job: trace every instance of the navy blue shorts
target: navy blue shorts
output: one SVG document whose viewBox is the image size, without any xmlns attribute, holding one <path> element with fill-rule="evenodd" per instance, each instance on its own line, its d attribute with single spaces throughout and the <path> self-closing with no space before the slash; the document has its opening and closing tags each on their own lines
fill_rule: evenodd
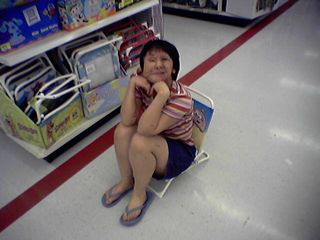
<svg viewBox="0 0 320 240">
<path fill-rule="evenodd" d="M 195 158 L 196 150 L 195 146 L 190 146 L 186 144 L 179 140 L 175 140 L 168 138 L 166 138 L 167 143 L 169 152 L 169 154 L 166 172 L 164 176 L 153 176 L 154 178 L 159 179 L 169 179 L 177 176 L 189 167 Z"/>
</svg>

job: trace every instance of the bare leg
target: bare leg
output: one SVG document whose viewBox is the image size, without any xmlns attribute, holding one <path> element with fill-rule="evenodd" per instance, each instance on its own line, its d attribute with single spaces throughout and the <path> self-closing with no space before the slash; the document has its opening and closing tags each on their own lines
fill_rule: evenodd
<svg viewBox="0 0 320 240">
<path fill-rule="evenodd" d="M 118 162 L 118 167 L 120 172 L 121 178 L 120 180 L 113 189 L 111 193 L 120 193 L 132 187 L 133 185 L 133 175 L 130 163 L 129 162 L 129 150 L 130 144 L 132 137 L 136 132 L 136 126 L 126 126 L 120 123 L 116 128 L 114 135 L 114 141 L 116 157 Z M 115 199 L 111 198 L 107 198 L 107 203 L 112 203 Z"/>
<path fill-rule="evenodd" d="M 159 174 L 164 174 L 165 172 L 168 159 L 168 149 L 166 141 L 163 137 L 157 136 L 147 137 L 136 133 L 132 138 L 129 151 L 129 160 L 132 168 L 134 180 L 134 189 L 130 200 L 128 206 L 129 210 L 141 205 L 145 202 L 146 198 L 146 189 L 149 183 L 151 178 L 154 173 Z M 138 211 L 133 213 L 129 216 L 124 216 L 124 220 L 129 220 L 134 218 L 141 213 Z"/>
</svg>

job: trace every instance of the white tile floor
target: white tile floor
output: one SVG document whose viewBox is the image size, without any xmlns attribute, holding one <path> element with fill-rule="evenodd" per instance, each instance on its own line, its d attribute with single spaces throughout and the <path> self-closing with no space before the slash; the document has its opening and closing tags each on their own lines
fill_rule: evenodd
<svg viewBox="0 0 320 240">
<path fill-rule="evenodd" d="M 0 233 L 0 240 L 85 239 L 215 239 L 232 240 L 236 239 L 275 240 L 320 240 L 320 69 L 320 2 L 316 0 L 301 0 L 198 80 L 192 86 L 212 97 L 216 105 L 216 115 L 205 146 L 211 155 L 210 161 L 177 179 L 163 199 L 156 199 L 142 221 L 135 227 L 128 229 L 120 225 L 118 220 L 127 202 L 128 197 L 111 209 L 104 209 L 100 203 L 101 194 L 118 179 L 118 175 L 113 146 L 102 154 L 29 211 Z M 117 122 L 117 117 L 50 164 L 33 156 L 17 146 L 0 131 L 1 150 L 0 155 L 0 207 L 4 206 L 100 135 L 104 133 Z M 166 38 L 176 44 L 182 56 L 182 76 L 248 29 L 168 15 L 164 15 Z"/>
</svg>

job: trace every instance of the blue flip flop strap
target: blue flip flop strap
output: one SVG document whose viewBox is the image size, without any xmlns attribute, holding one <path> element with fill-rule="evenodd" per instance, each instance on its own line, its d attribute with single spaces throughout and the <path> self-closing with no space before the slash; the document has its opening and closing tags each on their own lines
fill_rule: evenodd
<svg viewBox="0 0 320 240">
<path fill-rule="evenodd" d="M 112 193 L 113 190 L 116 185 L 114 185 L 106 194 L 106 196 L 108 199 L 113 198 L 117 199 L 118 197 L 122 195 L 122 194 L 127 191 L 125 191 L 118 193 Z"/>
<path fill-rule="evenodd" d="M 127 205 L 125 211 L 125 212 L 127 215 L 128 216 L 134 212 L 140 210 L 142 210 L 144 207 L 146 202 L 147 202 L 147 198 L 146 200 L 143 204 L 137 207 L 130 210 L 129 210 Z"/>
</svg>

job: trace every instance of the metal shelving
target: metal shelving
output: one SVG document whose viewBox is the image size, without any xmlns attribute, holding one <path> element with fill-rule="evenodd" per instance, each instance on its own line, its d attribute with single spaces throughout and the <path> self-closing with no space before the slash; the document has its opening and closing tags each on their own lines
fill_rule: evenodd
<svg viewBox="0 0 320 240">
<path fill-rule="evenodd" d="M 154 6 L 159 5 L 159 0 L 144 0 L 134 4 L 125 8 L 114 15 L 106 18 L 95 23 L 91 25 L 82 27 L 73 31 L 67 32 L 69 31 L 63 30 L 61 31 L 38 40 L 18 49 L 8 53 L 0 55 L 0 63 L 8 66 L 12 66 L 22 62 L 32 57 L 57 47 L 92 32 L 117 22 L 123 19 L 143 11 L 151 8 Z"/>
<path fill-rule="evenodd" d="M 63 30 L 59 32 L 42 39 L 37 40 L 29 45 L 20 48 L 9 53 L 0 55 L 0 63 L 9 66 L 13 66 L 37 55 L 62 45 L 73 40 L 117 22 L 128 17 L 141 13 L 140 18 L 152 18 L 154 22 L 160 29 L 160 35 L 163 34 L 162 9 L 161 0 L 142 0 L 118 12 L 114 15 L 88 26 L 82 27 L 70 32 Z M 73 140 L 73 139 L 82 134 L 88 129 L 101 122 L 102 122 L 119 109 L 120 105 L 111 110 L 91 119 L 85 119 L 78 125 L 68 132 L 53 145 L 47 149 L 44 149 L 33 145 L 7 134 L 13 141 L 38 158 L 45 158 L 53 154 L 65 145 Z"/>
<path fill-rule="evenodd" d="M 30 144 L 29 143 L 12 136 L 9 133 L 8 135 L 12 140 L 39 159 L 48 157 L 48 156 L 56 151 L 70 141 L 87 129 L 95 124 L 102 119 L 107 116 L 112 112 L 116 110 L 119 107 L 115 107 L 115 108 L 98 116 L 88 120 L 86 119 L 84 120 L 78 125 L 67 133 L 62 137 L 55 143 L 47 149 L 41 148 L 37 146 Z"/>
</svg>

